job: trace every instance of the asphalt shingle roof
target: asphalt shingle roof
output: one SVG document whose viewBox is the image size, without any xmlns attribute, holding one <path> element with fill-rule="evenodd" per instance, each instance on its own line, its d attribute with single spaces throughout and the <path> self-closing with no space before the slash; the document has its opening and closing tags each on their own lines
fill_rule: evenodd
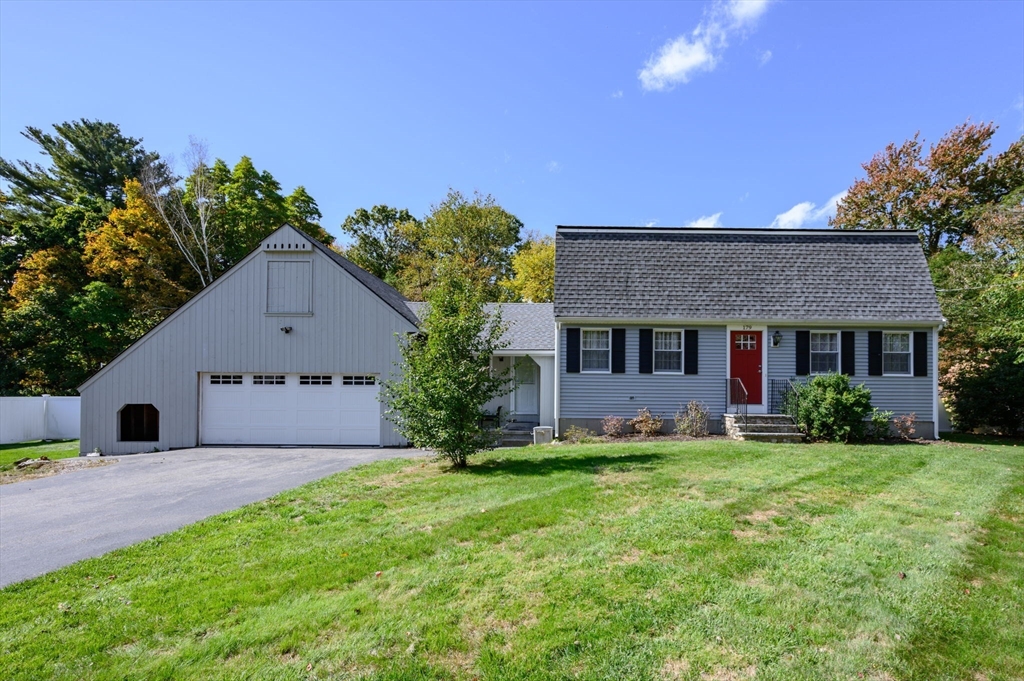
<svg viewBox="0 0 1024 681">
<path fill-rule="evenodd" d="M 942 317 L 920 242 L 915 231 L 853 232 L 834 230 L 721 230 L 560 227 L 556 230 L 555 316 L 562 317 L 629 318 L 695 320 L 865 321 L 940 322 Z"/>
<path fill-rule="evenodd" d="M 419 320 L 407 305 L 408 301 L 402 294 L 379 278 L 361 268 L 341 255 L 314 239 L 310 239 L 311 243 L 345 270 L 397 312 L 415 326 L 419 326 Z"/>
<path fill-rule="evenodd" d="M 509 326 L 501 339 L 508 343 L 506 350 L 519 351 L 553 351 L 555 342 L 554 306 L 550 303 L 501 303 L 502 320 Z M 428 302 L 407 302 L 409 309 L 419 317 L 425 313 Z M 486 304 L 485 309 L 490 315 L 498 304 Z"/>
</svg>

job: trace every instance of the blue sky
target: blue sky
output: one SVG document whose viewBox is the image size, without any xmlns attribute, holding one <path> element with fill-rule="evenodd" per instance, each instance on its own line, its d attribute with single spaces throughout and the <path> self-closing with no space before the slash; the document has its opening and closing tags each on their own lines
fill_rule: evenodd
<svg viewBox="0 0 1024 681">
<path fill-rule="evenodd" d="M 424 214 L 452 188 L 489 193 L 533 230 L 550 234 L 556 224 L 779 226 L 823 227 L 832 201 L 861 174 L 860 164 L 891 141 L 901 141 L 919 131 L 930 142 L 968 118 L 1000 125 L 993 147 L 1000 152 L 1024 132 L 1024 2 L 777 2 L 765 3 L 326 3 L 0 3 L 0 155 L 27 159 L 35 149 L 18 134 L 27 125 L 41 126 L 82 117 L 114 121 L 153 151 L 181 156 L 191 134 L 207 141 L 211 154 L 233 163 L 245 153 L 289 190 L 302 183 L 317 200 L 332 233 L 353 209 L 384 203 Z"/>
</svg>

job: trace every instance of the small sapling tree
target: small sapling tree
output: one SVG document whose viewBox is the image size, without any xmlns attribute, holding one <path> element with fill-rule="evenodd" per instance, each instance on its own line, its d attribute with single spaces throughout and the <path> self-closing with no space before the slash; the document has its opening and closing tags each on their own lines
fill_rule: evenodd
<svg viewBox="0 0 1024 681">
<path fill-rule="evenodd" d="M 512 391 L 512 382 L 507 370 L 499 375 L 491 371 L 491 357 L 505 345 L 501 340 L 504 328 L 499 310 L 493 314 L 486 313 L 480 288 L 463 276 L 449 275 L 439 279 L 431 289 L 428 299 L 429 305 L 419 333 L 400 339 L 401 359 L 398 372 L 383 384 L 383 400 L 387 406 L 387 415 L 401 434 L 416 446 L 433 450 L 456 468 L 466 468 L 470 455 L 494 445 L 499 434 L 482 426 L 483 407 L 489 400 Z"/>
</svg>

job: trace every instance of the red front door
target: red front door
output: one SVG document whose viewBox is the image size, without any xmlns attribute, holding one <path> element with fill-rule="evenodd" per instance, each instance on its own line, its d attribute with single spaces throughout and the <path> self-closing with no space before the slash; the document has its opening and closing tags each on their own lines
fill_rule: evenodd
<svg viewBox="0 0 1024 681">
<path fill-rule="evenodd" d="M 758 405 L 762 403 L 762 331 L 730 331 L 730 354 L 731 378 L 740 378 L 746 391 L 748 404 Z M 734 392 L 739 389 L 734 388 L 733 402 L 738 400 Z M 742 395 L 741 389 L 738 394 Z"/>
</svg>

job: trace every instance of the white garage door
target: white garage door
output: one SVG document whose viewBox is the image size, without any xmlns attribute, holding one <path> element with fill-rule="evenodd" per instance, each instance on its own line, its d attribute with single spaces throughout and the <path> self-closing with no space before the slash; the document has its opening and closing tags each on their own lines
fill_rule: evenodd
<svg viewBox="0 0 1024 681">
<path fill-rule="evenodd" d="M 201 443 L 206 444 L 294 445 L 380 445 L 380 406 L 377 400 L 378 388 L 376 377 L 369 375 L 241 374 L 201 374 Z"/>
</svg>

